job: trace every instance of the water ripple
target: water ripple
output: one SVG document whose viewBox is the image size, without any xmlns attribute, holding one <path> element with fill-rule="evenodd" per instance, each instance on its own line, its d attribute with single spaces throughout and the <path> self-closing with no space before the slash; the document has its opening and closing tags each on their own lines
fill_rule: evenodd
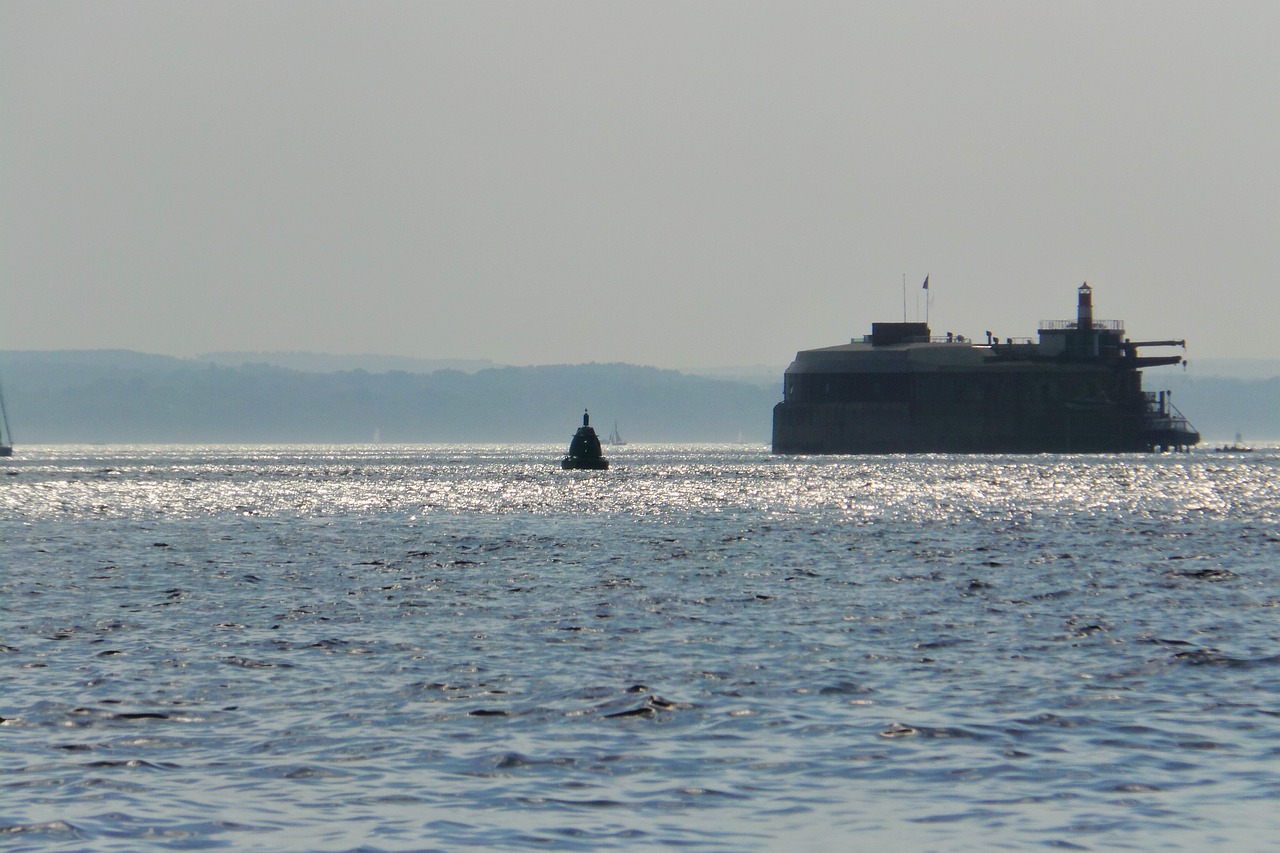
<svg viewBox="0 0 1280 853">
<path fill-rule="evenodd" d="M 607 474 L 564 472 L 554 466 L 561 448 L 46 448 L 27 453 L 0 490 L 0 536 L 10 571 L 0 574 L 0 726 L 6 850 L 253 848 L 403 850 L 481 848 L 835 849 L 855 835 L 869 847 L 1264 848 L 1280 829 L 1268 806 L 1279 794 L 1280 694 L 1274 629 L 1280 566 L 1277 454 L 1228 461 L 1206 454 L 1158 456 L 776 458 L 757 448 L 626 447 Z"/>
</svg>

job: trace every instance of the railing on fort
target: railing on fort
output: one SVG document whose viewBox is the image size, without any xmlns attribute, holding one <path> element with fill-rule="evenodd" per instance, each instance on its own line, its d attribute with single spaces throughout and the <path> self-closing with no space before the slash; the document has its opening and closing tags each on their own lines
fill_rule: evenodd
<svg viewBox="0 0 1280 853">
<path fill-rule="evenodd" d="M 1078 322 L 1074 320 L 1055 320 L 1051 321 L 1041 321 L 1038 328 L 1043 331 L 1054 330 L 1078 330 Z M 1091 327 L 1096 331 L 1103 331 L 1124 332 L 1124 322 L 1119 320 L 1094 320 Z"/>
</svg>

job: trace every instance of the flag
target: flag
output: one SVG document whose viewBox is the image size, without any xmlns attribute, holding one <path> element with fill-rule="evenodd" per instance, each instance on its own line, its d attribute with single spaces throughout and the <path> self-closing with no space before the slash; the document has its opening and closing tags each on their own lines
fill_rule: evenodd
<svg viewBox="0 0 1280 853">
<path fill-rule="evenodd" d="M 927 290 L 929 289 L 929 277 L 927 274 L 923 284 L 922 289 Z"/>
</svg>

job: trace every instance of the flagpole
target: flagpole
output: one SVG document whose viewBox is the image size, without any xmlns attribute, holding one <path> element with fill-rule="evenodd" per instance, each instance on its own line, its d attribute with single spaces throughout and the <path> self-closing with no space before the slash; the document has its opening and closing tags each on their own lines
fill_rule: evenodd
<svg viewBox="0 0 1280 853">
<path fill-rule="evenodd" d="M 903 323 L 907 323 L 907 296 L 905 272 L 902 276 L 902 287 L 903 309 Z"/>
</svg>

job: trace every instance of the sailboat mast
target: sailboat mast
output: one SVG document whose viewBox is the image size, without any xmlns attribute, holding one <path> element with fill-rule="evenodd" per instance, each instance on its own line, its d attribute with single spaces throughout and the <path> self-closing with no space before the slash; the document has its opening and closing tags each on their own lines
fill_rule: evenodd
<svg viewBox="0 0 1280 853">
<path fill-rule="evenodd" d="M 7 417 L 7 410 L 4 404 L 2 389 L 0 389 L 0 424 L 3 428 L 3 432 L 0 435 L 0 447 L 12 447 L 12 435 L 9 423 Z"/>
</svg>

